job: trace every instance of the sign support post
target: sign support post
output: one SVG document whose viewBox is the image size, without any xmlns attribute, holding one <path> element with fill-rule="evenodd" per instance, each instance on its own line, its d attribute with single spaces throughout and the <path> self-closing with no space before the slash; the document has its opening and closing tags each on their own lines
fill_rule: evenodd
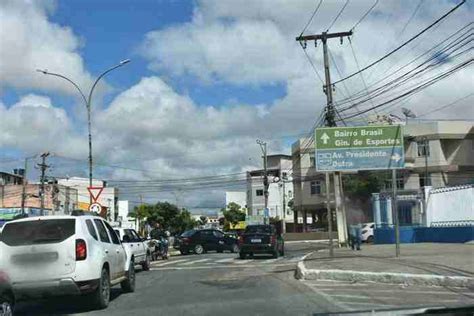
<svg viewBox="0 0 474 316">
<path fill-rule="evenodd" d="M 396 169 L 392 169 L 392 186 L 393 190 L 392 203 L 392 211 L 393 217 L 395 224 L 395 235 L 396 253 L 396 257 L 400 257 L 400 241 L 399 220 L 398 212 L 397 199 L 397 181 L 396 177 L 397 177 L 396 173 L 397 171 Z"/>
<path fill-rule="evenodd" d="M 334 255 L 333 245 L 332 234 L 332 215 L 330 197 L 330 179 L 329 172 L 325 172 L 325 177 L 326 197 L 326 204 L 328 223 L 329 244 L 329 249 L 331 259 Z"/>
</svg>

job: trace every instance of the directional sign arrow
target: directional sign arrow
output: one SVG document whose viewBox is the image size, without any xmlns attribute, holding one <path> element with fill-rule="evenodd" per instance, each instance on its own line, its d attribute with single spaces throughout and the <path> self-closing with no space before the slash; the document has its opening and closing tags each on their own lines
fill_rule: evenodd
<svg viewBox="0 0 474 316">
<path fill-rule="evenodd" d="M 327 143 L 330 138 L 327 134 L 328 133 L 324 133 L 321 137 L 321 138 L 323 142 L 323 144 L 327 144 Z"/>
<path fill-rule="evenodd" d="M 402 157 L 397 153 L 391 156 L 391 160 L 395 160 L 393 161 L 398 162 Z"/>
</svg>

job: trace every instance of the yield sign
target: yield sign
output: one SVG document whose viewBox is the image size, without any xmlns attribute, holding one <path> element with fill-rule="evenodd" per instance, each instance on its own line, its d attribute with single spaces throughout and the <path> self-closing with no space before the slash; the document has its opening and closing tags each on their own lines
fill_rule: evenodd
<svg viewBox="0 0 474 316">
<path fill-rule="evenodd" d="M 87 188 L 89 192 L 93 202 L 96 202 L 102 192 L 104 188 L 105 187 L 89 187 Z"/>
</svg>

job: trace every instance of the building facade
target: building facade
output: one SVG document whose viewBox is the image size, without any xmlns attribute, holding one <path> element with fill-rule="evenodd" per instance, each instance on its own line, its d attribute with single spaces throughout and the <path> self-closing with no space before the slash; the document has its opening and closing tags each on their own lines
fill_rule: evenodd
<svg viewBox="0 0 474 316">
<path fill-rule="evenodd" d="M 293 198 L 293 189 L 292 174 L 293 168 L 291 156 L 287 155 L 269 155 L 267 158 L 267 172 L 269 185 L 268 190 L 268 203 L 269 217 L 278 217 L 286 222 L 293 222 L 293 212 L 288 204 Z M 265 201 L 264 194 L 264 170 L 260 169 L 247 172 L 247 207 L 249 215 L 258 216 L 264 216 Z"/>
<path fill-rule="evenodd" d="M 92 183 L 93 187 L 102 187 L 103 190 L 97 201 L 102 207 L 103 216 L 105 216 L 112 221 L 116 221 L 118 214 L 118 189 L 113 187 L 108 187 L 106 181 L 98 180 L 94 179 Z M 65 179 L 58 179 L 58 184 L 67 187 L 77 190 L 78 201 L 77 208 L 84 211 L 88 211 L 90 203 L 90 195 L 88 190 L 89 184 L 89 179 L 87 178 L 72 177 Z"/>
<path fill-rule="evenodd" d="M 431 122 L 409 121 L 403 126 L 405 153 L 405 168 L 397 171 L 397 209 L 401 225 L 423 225 L 421 214 L 426 207 L 424 187 L 440 188 L 474 183 L 474 129 L 472 121 L 435 121 Z M 294 170 L 293 178 L 295 197 L 294 202 L 297 213 L 311 214 L 315 221 L 315 226 L 327 227 L 326 202 L 326 186 L 324 174 L 316 171 L 315 166 L 315 152 L 313 139 L 300 139 L 292 145 L 292 155 Z M 372 171 L 387 176 L 381 192 L 374 192 L 372 210 L 381 209 L 383 214 L 387 214 L 388 218 L 381 218 L 382 222 L 386 221 L 391 223 L 391 203 L 392 183 L 391 177 L 387 171 Z M 363 210 L 357 208 L 357 205 L 348 205 L 346 200 L 346 213 L 362 213 Z M 333 179 L 331 176 L 329 204 L 334 208 Z M 359 216 L 361 222 L 371 219 L 363 216 Z"/>
<path fill-rule="evenodd" d="M 13 173 L 4 172 L 0 172 L 0 185 L 21 185 L 23 182 L 24 173 L 24 169 L 14 169 Z"/>
</svg>

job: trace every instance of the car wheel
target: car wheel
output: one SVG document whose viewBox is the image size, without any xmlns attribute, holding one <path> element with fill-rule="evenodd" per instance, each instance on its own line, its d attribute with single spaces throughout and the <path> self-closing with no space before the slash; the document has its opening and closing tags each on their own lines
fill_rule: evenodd
<svg viewBox="0 0 474 316">
<path fill-rule="evenodd" d="M 98 286 L 95 291 L 90 294 L 90 301 L 93 305 L 95 307 L 99 309 L 103 309 L 107 307 L 109 303 L 110 299 L 110 282 L 109 273 L 106 268 L 102 268 L 101 275 Z"/>
<path fill-rule="evenodd" d="M 218 250 L 215 252 L 219 253 L 223 253 L 223 250 Z"/>
<path fill-rule="evenodd" d="M 369 236 L 366 241 L 368 244 L 372 244 L 374 241 L 374 237 L 373 236 Z"/>
<path fill-rule="evenodd" d="M 7 316 L 11 316 L 13 315 L 14 307 L 14 303 L 13 298 L 11 295 L 7 294 L 4 294 L 0 296 L 0 315 Z"/>
<path fill-rule="evenodd" d="M 234 253 L 235 253 L 239 252 L 239 248 L 237 244 L 234 244 L 231 249 L 231 252 Z"/>
<path fill-rule="evenodd" d="M 204 249 L 202 245 L 198 244 L 194 247 L 194 252 L 199 255 L 204 253 Z"/>
<path fill-rule="evenodd" d="M 240 259 L 245 259 L 246 258 L 246 254 L 242 252 L 240 252 L 239 255 Z"/>
<path fill-rule="evenodd" d="M 127 279 L 121 282 L 121 287 L 124 292 L 134 292 L 135 290 L 135 279 L 136 279 L 134 266 L 134 262 L 132 261 L 130 261 L 130 265 L 128 270 L 127 273 Z"/>
<path fill-rule="evenodd" d="M 146 257 L 146 258 L 143 264 L 142 265 L 142 269 L 145 271 L 149 271 L 150 267 L 150 256 L 147 252 Z"/>
</svg>

